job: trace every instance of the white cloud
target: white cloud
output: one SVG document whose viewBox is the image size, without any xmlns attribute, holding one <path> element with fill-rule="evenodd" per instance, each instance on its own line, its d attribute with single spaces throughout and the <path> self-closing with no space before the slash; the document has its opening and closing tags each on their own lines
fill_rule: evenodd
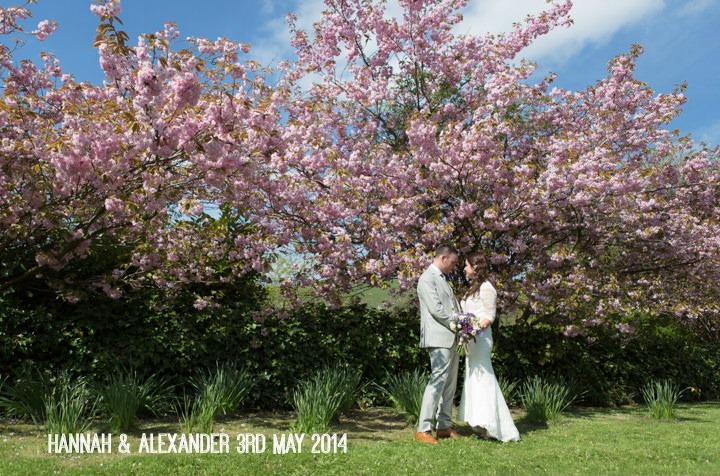
<svg viewBox="0 0 720 476">
<path fill-rule="evenodd" d="M 664 9 L 664 0 L 574 0 L 571 15 L 575 23 L 569 28 L 559 27 L 539 39 L 521 54 L 529 59 L 538 61 L 542 60 L 560 64 L 566 61 L 589 44 L 604 44 L 621 28 L 638 22 L 647 16 Z M 535 14 L 548 8 L 548 4 L 543 0 L 513 0 L 511 9 L 510 2 L 499 0 L 476 0 L 470 2 L 464 15 L 464 20 L 459 26 L 459 32 L 475 34 L 507 32 L 511 30 L 514 22 L 520 22 L 529 14 Z M 694 0 L 700 2 L 707 0 Z"/>
<path fill-rule="evenodd" d="M 718 6 L 718 0 L 689 0 L 679 9 L 679 13 L 684 16 L 688 16 L 697 14 L 702 12 L 713 6 Z"/>
<path fill-rule="evenodd" d="M 718 121 L 698 130 L 697 135 L 693 133 L 693 137 L 697 140 L 702 141 L 711 146 L 720 146 L 720 121 Z"/>
<path fill-rule="evenodd" d="M 270 15 L 273 14 L 278 2 L 275 0 L 265 0 L 261 2 L 260 3 L 259 8 L 262 13 L 266 15 Z"/>
<path fill-rule="evenodd" d="M 404 11 L 398 0 L 388 0 L 386 4 L 386 8 L 385 15 L 386 18 L 397 18 L 399 22 L 402 18 L 402 16 Z"/>
<path fill-rule="evenodd" d="M 662 10 L 665 6 L 665 0 L 574 0 L 571 15 L 575 23 L 569 28 L 559 27 L 540 38 L 522 53 L 523 57 L 548 64 L 560 65 L 589 45 L 598 45 L 609 41 L 620 29 L 640 22 L 645 18 Z M 463 13 L 465 19 L 456 28 L 457 33 L 481 35 L 487 33 L 495 33 L 511 31 L 513 23 L 523 21 L 528 14 L 536 14 L 550 7 L 545 0 L 471 0 Z M 263 64 L 276 63 L 291 56 L 290 39 L 284 15 L 270 20 L 266 26 L 266 35 L 254 42 L 252 56 Z M 274 0 L 276 13 L 283 7 L 285 12 L 294 11 L 298 17 L 297 26 L 312 36 L 314 23 L 318 21 L 325 6 L 323 0 L 296 0 L 292 2 Z M 695 11 L 706 8 L 719 0 L 690 0 L 682 10 Z M 388 0 L 386 16 L 401 17 L 402 11 L 397 0 Z"/>
<path fill-rule="evenodd" d="M 252 41 L 251 57 L 264 65 L 276 64 L 284 59 L 288 59 L 291 53 L 290 40 L 287 24 L 284 18 L 276 18 L 267 22 L 264 35 Z"/>
<path fill-rule="evenodd" d="M 285 59 L 289 59 L 293 54 L 293 50 L 290 45 L 290 35 L 286 19 L 286 15 L 292 11 L 297 17 L 297 25 L 299 29 L 304 30 L 312 37 L 313 29 L 313 24 L 319 20 L 325 7 L 323 0 L 307 0 L 294 4 L 289 4 L 282 2 L 283 11 L 282 16 L 274 18 L 268 21 L 264 28 L 266 35 L 257 39 L 253 45 L 251 56 L 263 65 L 274 64 Z M 279 12 L 281 8 L 276 6 L 274 11 Z"/>
</svg>

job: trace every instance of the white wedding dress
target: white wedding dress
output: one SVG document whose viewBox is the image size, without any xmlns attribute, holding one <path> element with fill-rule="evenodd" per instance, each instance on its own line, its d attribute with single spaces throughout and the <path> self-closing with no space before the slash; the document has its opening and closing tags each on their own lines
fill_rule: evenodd
<svg viewBox="0 0 720 476">
<path fill-rule="evenodd" d="M 492 329 L 488 326 L 481 335 L 477 335 L 475 341 L 469 341 L 466 362 L 465 379 L 458 416 L 459 420 L 467 422 L 472 427 L 483 427 L 491 437 L 504 442 L 509 441 L 518 441 L 520 437 L 498 383 L 493 368 L 491 360 L 491 352 L 493 344 Z M 477 294 L 461 302 L 463 312 L 472 313 L 482 318 L 494 321 L 496 313 L 496 291 L 490 282 L 485 281 Z"/>
</svg>

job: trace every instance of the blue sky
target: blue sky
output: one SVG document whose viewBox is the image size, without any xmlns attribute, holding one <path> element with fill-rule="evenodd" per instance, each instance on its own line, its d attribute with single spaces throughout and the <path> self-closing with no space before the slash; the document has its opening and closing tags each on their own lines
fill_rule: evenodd
<svg viewBox="0 0 720 476">
<path fill-rule="evenodd" d="M 637 77 L 659 92 L 670 92 L 674 86 L 686 81 L 688 101 L 681 116 L 671 126 L 713 145 L 720 145 L 720 0 L 574 0 L 573 15 L 575 23 L 570 29 L 553 32 L 523 54 L 538 63 L 540 71 L 552 71 L 558 74 L 557 85 L 575 90 L 590 85 L 605 75 L 607 61 L 614 56 L 627 51 L 632 43 L 640 43 L 646 49 L 638 64 Z M 309 29 L 323 8 L 323 0 L 213 0 L 191 1 L 163 0 L 123 0 L 121 17 L 133 43 L 140 32 L 159 31 L 165 21 L 178 23 L 182 36 L 224 37 L 252 44 L 255 57 L 263 63 L 276 62 L 290 54 L 284 18 L 289 11 L 297 12 L 301 26 Z M 39 49 L 52 52 L 60 59 L 64 69 L 74 74 L 77 79 L 98 82 L 102 80 L 96 52 L 92 47 L 97 20 L 89 10 L 90 0 L 40 0 L 33 8 L 33 23 L 48 18 L 58 20 L 60 29 L 39 47 L 29 41 L 16 56 L 36 59 Z M 464 13 L 465 20 L 457 29 L 463 33 L 497 32 L 509 29 L 514 22 L 547 6 L 544 0 L 471 0 Z M 2 0 L 2 6 L 18 5 L 20 0 Z M 389 12 L 397 12 L 397 4 L 390 0 Z"/>
</svg>

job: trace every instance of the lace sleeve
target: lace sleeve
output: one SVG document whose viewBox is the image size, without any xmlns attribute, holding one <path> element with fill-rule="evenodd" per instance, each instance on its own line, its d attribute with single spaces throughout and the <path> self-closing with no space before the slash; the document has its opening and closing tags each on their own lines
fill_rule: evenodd
<svg viewBox="0 0 720 476">
<path fill-rule="evenodd" d="M 492 284 L 486 281 L 481 286 L 479 292 L 479 297 L 480 305 L 478 311 L 479 311 L 478 316 L 494 322 L 496 315 L 496 305 L 497 293 Z"/>
</svg>

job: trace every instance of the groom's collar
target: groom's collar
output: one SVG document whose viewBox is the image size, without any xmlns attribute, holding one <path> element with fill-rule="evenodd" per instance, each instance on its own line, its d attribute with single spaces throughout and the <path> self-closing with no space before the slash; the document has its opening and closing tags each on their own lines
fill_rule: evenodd
<svg viewBox="0 0 720 476">
<path fill-rule="evenodd" d="M 430 268 L 434 270 L 436 274 L 437 274 L 445 279 L 445 276 L 443 272 L 433 263 L 431 263 Z"/>
</svg>

